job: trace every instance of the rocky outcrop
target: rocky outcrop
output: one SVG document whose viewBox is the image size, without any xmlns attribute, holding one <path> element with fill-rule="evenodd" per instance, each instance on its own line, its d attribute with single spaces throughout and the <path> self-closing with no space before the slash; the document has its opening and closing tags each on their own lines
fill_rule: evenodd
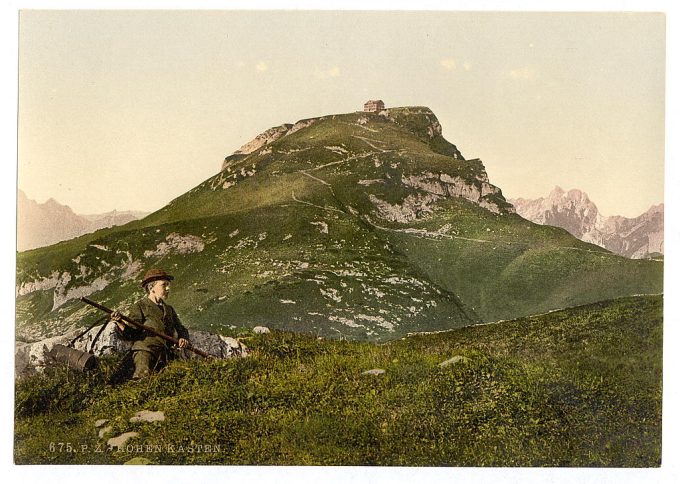
<svg viewBox="0 0 680 484">
<path fill-rule="evenodd" d="M 508 212 L 513 214 L 514 209 L 503 204 L 498 203 L 497 199 L 502 200 L 501 190 L 489 183 L 485 171 L 471 180 L 467 180 L 459 176 L 454 176 L 444 173 L 436 173 L 426 172 L 418 175 L 413 175 L 402 178 L 402 183 L 408 187 L 420 189 L 431 194 L 447 198 L 454 197 L 462 197 L 495 213 Z"/>
<path fill-rule="evenodd" d="M 274 142 L 283 137 L 296 132 L 314 123 L 317 119 L 308 119 L 299 121 L 294 124 L 287 123 L 276 127 L 271 128 L 258 135 L 252 140 L 242 146 L 231 155 L 227 156 L 221 166 L 221 171 L 235 165 L 248 155 Z"/>
<path fill-rule="evenodd" d="M 162 257 L 171 254 L 188 254 L 197 252 L 201 252 L 204 248 L 205 244 L 201 238 L 193 235 L 182 235 L 173 232 L 167 235 L 165 242 L 160 242 L 154 250 L 149 250 L 144 252 L 144 258 L 155 257 Z"/>
<path fill-rule="evenodd" d="M 293 125 L 287 123 L 280 126 L 270 128 L 257 136 L 252 140 L 240 147 L 238 150 L 234 152 L 235 155 L 252 153 L 260 148 L 277 140 L 286 135 L 293 127 Z"/>
<path fill-rule="evenodd" d="M 53 297 L 53 306 L 52 310 L 57 309 L 69 300 L 89 295 L 106 287 L 109 283 L 107 279 L 103 276 L 96 279 L 90 284 L 81 286 L 74 286 L 67 288 L 72 279 L 72 275 L 67 272 L 59 273 L 54 271 L 49 277 L 23 283 L 17 287 L 15 292 L 16 296 L 24 296 L 36 291 L 54 290 Z"/>
<path fill-rule="evenodd" d="M 401 177 L 401 183 L 407 187 L 418 190 L 418 193 L 408 195 L 400 204 L 391 204 L 370 193 L 369 198 L 382 218 L 393 222 L 406 223 L 425 217 L 433 212 L 436 208 L 436 203 L 444 198 L 459 197 L 468 200 L 494 213 L 513 213 L 515 209 L 504 201 L 500 189 L 489 183 L 486 172 L 482 170 L 473 180 L 467 180 L 461 177 L 444 173 L 437 173 L 427 172 Z M 368 184 L 363 179 L 359 184 Z M 376 180 L 370 180 L 371 184 L 376 183 Z"/>
<path fill-rule="evenodd" d="M 371 194 L 369 198 L 376 208 L 380 217 L 391 222 L 406 223 L 426 216 L 433 212 L 435 208 L 435 203 L 444 197 L 430 193 L 424 194 L 408 195 L 401 204 L 391 204 Z"/>
<path fill-rule="evenodd" d="M 24 282 L 17 287 L 15 293 L 15 297 L 22 296 L 38 291 L 53 289 L 58 285 L 61 277 L 59 272 L 54 271 L 47 277 L 28 282 Z"/>
<path fill-rule="evenodd" d="M 557 186 L 546 198 L 528 199 L 519 198 L 510 200 L 519 215 L 536 223 L 555 226 L 563 228 L 581 240 L 598 245 L 620 255 L 631 258 L 645 258 L 664 253 L 664 204 L 653 206 L 645 213 L 635 218 L 616 216 L 607 217 L 600 214 L 596 205 L 591 201 L 586 193 L 576 189 L 566 191 Z"/>
</svg>

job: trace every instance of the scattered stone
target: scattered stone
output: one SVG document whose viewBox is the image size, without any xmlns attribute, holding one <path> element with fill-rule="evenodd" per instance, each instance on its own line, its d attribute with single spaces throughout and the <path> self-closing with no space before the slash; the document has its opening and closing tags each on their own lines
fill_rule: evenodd
<svg viewBox="0 0 680 484">
<path fill-rule="evenodd" d="M 188 254 L 197 252 L 201 252 L 205 249 L 205 244 L 201 237 L 194 236 L 189 234 L 185 235 L 181 235 L 175 232 L 168 234 L 165 241 L 158 244 L 155 250 L 148 250 L 144 252 L 144 258 L 155 257 L 160 257 L 172 254 Z"/>
<path fill-rule="evenodd" d="M 112 426 L 108 426 L 101 429 L 100 430 L 98 434 L 99 439 L 100 438 L 103 438 L 113 430 L 113 428 Z"/>
<path fill-rule="evenodd" d="M 148 422 L 163 421 L 165 420 L 165 416 L 163 411 L 155 411 L 143 410 L 137 412 L 131 419 L 130 417 L 130 422 Z"/>
<path fill-rule="evenodd" d="M 441 367 L 445 367 L 451 365 L 451 364 L 466 363 L 470 361 L 470 359 L 464 356 L 458 355 L 455 356 L 443 362 L 439 363 L 440 368 Z"/>
<path fill-rule="evenodd" d="M 139 435 L 137 432 L 127 432 L 115 437 L 111 438 L 107 441 L 107 445 L 112 448 L 117 448 L 119 449 L 125 445 L 127 441 Z"/>
<path fill-rule="evenodd" d="M 109 421 L 108 419 L 100 419 L 96 421 L 95 421 L 94 425 L 96 429 L 97 428 L 101 427 Z"/>
<path fill-rule="evenodd" d="M 236 339 L 232 337 L 228 337 L 222 336 L 220 334 L 220 339 L 231 348 L 236 349 L 238 349 L 242 347 L 242 343 Z"/>
<path fill-rule="evenodd" d="M 383 369 L 372 369 L 370 370 L 365 371 L 361 374 L 368 375 L 378 375 L 383 374 L 387 371 Z"/>
<path fill-rule="evenodd" d="M 153 462 L 147 458 L 143 457 L 135 457 L 125 462 L 124 465 L 146 465 L 153 464 Z"/>
<path fill-rule="evenodd" d="M 266 334 L 270 333 L 270 329 L 268 327 L 262 326 L 257 326 L 253 328 L 253 332 L 257 334 Z"/>
</svg>

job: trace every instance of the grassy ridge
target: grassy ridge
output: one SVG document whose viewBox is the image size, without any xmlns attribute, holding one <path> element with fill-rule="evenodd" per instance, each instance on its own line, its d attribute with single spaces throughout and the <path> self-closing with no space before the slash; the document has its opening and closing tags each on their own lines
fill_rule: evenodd
<svg viewBox="0 0 680 484">
<path fill-rule="evenodd" d="M 178 362 L 141 384 L 126 383 L 116 387 L 103 386 L 96 378 L 61 370 L 17 383 L 15 462 L 20 463 L 124 463 L 137 456 L 159 464 L 231 464 L 484 466 L 656 466 L 660 465 L 662 300 L 659 296 L 625 298 L 497 324 L 468 327 L 437 334 L 419 335 L 381 345 L 321 339 L 287 332 L 247 336 L 254 355 L 242 360 L 206 362 Z M 113 436 L 131 430 L 139 432 L 129 452 L 93 451 L 106 440 L 98 438 L 94 421 L 109 418 Z M 165 411 L 167 421 L 149 424 L 129 423 L 130 416 L 142 409 Z M 218 452 L 197 451 L 199 445 L 218 447 Z M 67 452 L 65 443 L 76 449 L 87 446 L 86 452 Z M 362 374 L 372 368 L 386 370 L 380 375 Z M 454 357 L 457 361 L 446 366 L 439 364 Z M 63 443 L 61 450 L 49 443 Z"/>
</svg>

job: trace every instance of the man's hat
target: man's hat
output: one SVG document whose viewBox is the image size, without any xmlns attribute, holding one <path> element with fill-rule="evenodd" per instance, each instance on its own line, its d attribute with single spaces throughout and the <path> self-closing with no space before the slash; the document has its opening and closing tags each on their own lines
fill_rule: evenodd
<svg viewBox="0 0 680 484">
<path fill-rule="evenodd" d="M 146 272 L 142 280 L 141 286 L 145 286 L 147 283 L 158 280 L 164 280 L 171 281 L 175 278 L 170 275 L 163 270 L 159 269 L 151 269 Z"/>
</svg>

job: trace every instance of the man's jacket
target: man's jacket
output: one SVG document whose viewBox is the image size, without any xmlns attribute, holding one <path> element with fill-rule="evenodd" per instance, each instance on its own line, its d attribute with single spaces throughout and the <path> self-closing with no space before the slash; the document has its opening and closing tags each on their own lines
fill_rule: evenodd
<svg viewBox="0 0 680 484">
<path fill-rule="evenodd" d="M 134 305 L 130 311 L 129 316 L 134 321 L 150 327 L 171 337 L 189 339 L 188 331 L 182 324 L 178 316 L 173 307 L 163 302 L 159 306 L 148 298 L 143 298 Z M 137 328 L 126 326 L 126 328 L 122 333 L 122 338 L 130 340 L 134 340 L 132 351 L 140 350 L 149 351 L 153 353 L 160 351 L 166 347 L 169 343 L 159 337 L 146 332 Z"/>
</svg>

